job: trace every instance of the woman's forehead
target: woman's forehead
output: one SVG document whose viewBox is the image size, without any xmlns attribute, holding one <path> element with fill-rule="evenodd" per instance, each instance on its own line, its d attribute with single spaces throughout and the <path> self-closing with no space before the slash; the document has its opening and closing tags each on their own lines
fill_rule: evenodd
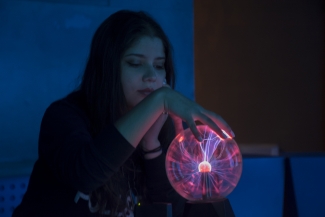
<svg viewBox="0 0 325 217">
<path fill-rule="evenodd" d="M 161 39 L 157 37 L 142 36 L 132 44 L 130 48 L 127 49 L 124 55 L 125 56 L 135 55 L 139 56 L 160 58 L 164 58 L 165 56 L 164 47 Z"/>
</svg>

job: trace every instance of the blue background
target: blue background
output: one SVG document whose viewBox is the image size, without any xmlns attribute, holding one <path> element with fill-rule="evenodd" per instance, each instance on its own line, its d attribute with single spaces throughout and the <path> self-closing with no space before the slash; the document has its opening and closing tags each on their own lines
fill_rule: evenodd
<svg viewBox="0 0 325 217">
<path fill-rule="evenodd" d="M 79 83 L 79 79 L 83 72 L 93 34 L 97 27 L 111 14 L 121 9 L 142 10 L 149 12 L 162 26 L 169 37 L 174 48 L 174 57 L 176 65 L 176 89 L 189 98 L 194 99 L 193 52 L 193 2 L 186 0 L 168 0 L 160 1 L 138 0 L 112 0 L 108 1 L 102 0 L 33 1 L 0 0 L 0 162 L 28 160 L 35 160 L 37 156 L 37 144 L 40 122 L 45 110 L 50 103 L 64 96 L 75 88 Z"/>
</svg>

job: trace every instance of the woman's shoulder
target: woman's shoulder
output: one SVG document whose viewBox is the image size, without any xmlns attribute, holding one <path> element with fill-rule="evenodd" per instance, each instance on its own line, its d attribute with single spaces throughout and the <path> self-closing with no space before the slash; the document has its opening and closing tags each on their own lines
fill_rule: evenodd
<svg viewBox="0 0 325 217">
<path fill-rule="evenodd" d="M 82 95 L 81 91 L 73 91 L 64 97 L 54 101 L 48 106 L 47 110 L 59 107 L 68 107 L 78 109 L 85 110 L 86 104 L 83 96 Z"/>
<path fill-rule="evenodd" d="M 66 105 L 64 106 L 78 107 L 82 109 L 86 106 L 85 100 L 81 92 L 82 91 L 77 90 L 70 93 L 64 97 L 54 101 L 55 102 L 52 102 L 48 108 L 54 107 L 57 106 L 61 106 Z"/>
<path fill-rule="evenodd" d="M 86 118 L 87 117 L 86 108 L 86 102 L 80 91 L 73 91 L 66 96 L 62 98 L 51 103 L 48 107 L 45 112 L 44 117 L 49 116 L 56 117 L 60 117 L 76 115 Z"/>
</svg>

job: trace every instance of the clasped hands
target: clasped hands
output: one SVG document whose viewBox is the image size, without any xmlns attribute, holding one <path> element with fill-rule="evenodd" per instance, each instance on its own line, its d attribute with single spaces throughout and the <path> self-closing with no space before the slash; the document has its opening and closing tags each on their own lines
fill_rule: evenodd
<svg viewBox="0 0 325 217">
<path fill-rule="evenodd" d="M 197 129 L 195 121 L 199 121 L 203 124 L 207 125 L 213 130 L 222 138 L 234 137 L 235 135 L 227 123 L 218 115 L 211 111 L 206 110 L 201 106 L 194 102 L 188 99 L 176 91 L 172 90 L 168 85 L 163 85 L 165 86 L 155 91 L 164 91 L 165 96 L 164 99 L 164 111 L 158 118 L 145 134 L 142 139 L 140 143 L 144 151 L 148 151 L 153 150 L 160 146 L 158 138 L 159 133 L 167 118 L 169 114 L 174 122 L 175 132 L 177 136 L 183 130 L 183 126 L 182 122 L 184 121 L 188 126 L 198 141 L 202 141 L 202 137 Z M 144 155 L 145 159 L 151 159 L 156 157 L 160 155 L 161 151 L 151 153 Z"/>
</svg>

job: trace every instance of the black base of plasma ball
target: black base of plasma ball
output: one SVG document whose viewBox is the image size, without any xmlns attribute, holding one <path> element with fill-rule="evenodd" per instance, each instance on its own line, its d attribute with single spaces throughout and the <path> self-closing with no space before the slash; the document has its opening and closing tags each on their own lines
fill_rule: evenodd
<svg viewBox="0 0 325 217">
<path fill-rule="evenodd" d="M 136 204 L 134 211 L 134 217 L 172 217 L 172 205 L 169 203 L 160 203 L 158 204 L 150 204 L 138 206 Z"/>
<path fill-rule="evenodd" d="M 225 199 L 221 199 L 220 201 L 214 202 L 204 202 L 206 203 L 200 202 L 201 203 L 195 202 L 187 202 L 185 206 L 184 211 L 183 217 L 235 217 L 235 216 L 229 201 L 226 197 Z"/>
</svg>

